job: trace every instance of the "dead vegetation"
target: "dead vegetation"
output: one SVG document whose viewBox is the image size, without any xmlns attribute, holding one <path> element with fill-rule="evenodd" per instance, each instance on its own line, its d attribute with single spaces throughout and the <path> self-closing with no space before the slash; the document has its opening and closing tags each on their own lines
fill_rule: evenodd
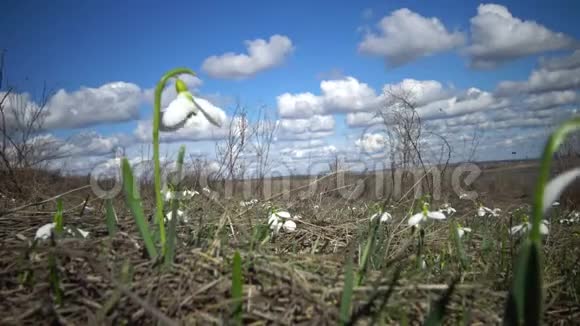
<svg viewBox="0 0 580 326">
<path fill-rule="evenodd" d="M 367 237 L 372 202 L 364 200 L 350 202 L 325 196 L 321 202 L 272 200 L 271 203 L 302 216 L 294 233 L 282 233 L 267 241 L 256 241 L 259 230 L 267 230 L 267 208 L 262 207 L 263 201 L 252 207 L 241 208 L 237 200 L 214 202 L 200 195 L 185 203 L 184 210 L 191 220 L 178 226 L 178 245 L 174 265 L 169 269 L 148 259 L 133 220 L 121 198 L 115 199 L 120 231 L 113 236 L 108 236 L 101 199 L 92 198 L 85 204 L 88 189 L 65 195 L 65 224 L 81 227 L 91 233 L 88 239 L 61 239 L 54 244 L 45 240 L 33 248 L 32 240 L 38 227 L 52 220 L 55 208 L 53 202 L 3 214 L 0 218 L 0 312 L 0 325 L 45 324 L 85 325 L 90 324 L 151 324 L 186 325 L 229 324 L 232 314 L 231 284 L 232 260 L 235 249 L 241 253 L 243 265 L 243 322 L 255 325 L 271 324 L 334 325 L 339 323 L 339 308 L 346 261 L 352 258 L 356 265 Z M 505 201 L 501 207 L 505 213 L 496 218 L 478 218 L 472 202 L 450 198 L 451 203 L 459 212 L 450 218 L 474 229 L 474 233 L 466 239 L 465 245 L 469 258 L 469 267 L 463 272 L 450 244 L 448 223 L 432 223 L 426 227 L 424 253 L 427 269 L 417 268 L 416 256 L 417 242 L 411 230 L 402 220 L 413 201 L 395 202 L 387 208 L 395 218 L 381 229 L 383 240 L 371 259 L 371 267 L 363 285 L 354 289 L 353 315 L 360 325 L 369 324 L 381 305 L 381 319 L 387 324 L 421 324 L 432 305 L 445 291 L 452 280 L 460 276 L 447 311 L 446 322 L 453 324 L 489 325 L 501 322 L 518 240 L 508 236 L 508 228 L 516 223 L 517 211 L 525 209 L 525 201 Z M 573 324 L 579 317 L 580 271 L 580 225 L 559 225 L 554 216 L 551 232 L 544 245 L 545 258 L 547 306 L 545 317 L 548 324 Z M 52 252 L 56 257 L 63 297 L 62 305 L 57 304 L 50 285 L 49 257 Z M 22 202 L 3 197 L 4 207 L 22 206 Z M 495 204 L 493 196 L 488 195 L 480 200 Z M 124 266 L 131 266 L 131 273 L 122 272 Z M 146 212 L 152 212 L 154 207 L 146 207 Z"/>
</svg>

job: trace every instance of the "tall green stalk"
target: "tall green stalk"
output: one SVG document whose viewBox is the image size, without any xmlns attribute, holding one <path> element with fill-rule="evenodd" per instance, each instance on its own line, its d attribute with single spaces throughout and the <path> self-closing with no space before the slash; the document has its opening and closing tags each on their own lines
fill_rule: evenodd
<svg viewBox="0 0 580 326">
<path fill-rule="evenodd" d="M 181 74 L 188 74 L 193 76 L 197 76 L 193 71 L 187 68 L 177 68 L 167 72 L 157 84 L 155 91 L 154 98 L 153 135 L 152 133 L 153 141 L 154 178 L 155 187 L 156 207 L 156 220 L 159 227 L 161 247 L 162 247 L 162 252 L 165 253 L 165 248 L 166 238 L 164 222 L 163 205 L 164 203 L 161 192 L 160 154 L 159 153 L 159 133 L 161 114 L 161 96 L 168 80 L 171 78 Z"/>
</svg>

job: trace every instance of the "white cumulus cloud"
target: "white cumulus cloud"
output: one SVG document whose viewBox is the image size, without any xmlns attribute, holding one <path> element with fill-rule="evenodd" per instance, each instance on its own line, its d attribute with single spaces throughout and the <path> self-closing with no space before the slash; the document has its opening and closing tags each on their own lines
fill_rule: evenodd
<svg viewBox="0 0 580 326">
<path fill-rule="evenodd" d="M 202 70 L 214 78 L 229 79 L 243 79 L 253 76 L 262 71 L 267 70 L 280 65 L 292 53 L 294 48 L 291 40 L 287 36 L 279 35 L 272 35 L 269 40 L 259 39 L 245 41 L 248 54 L 238 54 L 230 52 L 217 56 L 211 56 L 205 59 L 202 65 Z"/>
<path fill-rule="evenodd" d="M 368 33 L 358 47 L 360 52 L 366 54 L 380 56 L 384 57 L 390 66 L 399 66 L 422 57 L 429 56 L 441 52 L 456 48 L 464 44 L 465 40 L 463 33 L 456 31 L 452 32 L 447 30 L 443 23 L 436 17 L 429 18 L 422 16 L 406 8 L 393 11 L 389 16 L 384 17 L 378 24 L 378 33 Z"/>
<path fill-rule="evenodd" d="M 471 44 L 467 50 L 471 60 L 471 65 L 477 68 L 491 68 L 511 60 L 530 55 L 548 51 L 572 48 L 579 45 L 574 39 L 562 33 L 554 32 L 534 21 L 528 20 L 523 20 L 513 16 L 505 6 L 494 4 L 481 4 L 478 8 L 478 14 L 471 19 Z"/>
</svg>

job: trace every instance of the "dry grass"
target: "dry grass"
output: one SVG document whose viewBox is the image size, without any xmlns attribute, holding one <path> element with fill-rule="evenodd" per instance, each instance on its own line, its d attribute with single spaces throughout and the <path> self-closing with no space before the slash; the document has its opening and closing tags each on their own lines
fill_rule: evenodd
<svg viewBox="0 0 580 326">
<path fill-rule="evenodd" d="M 244 271 L 244 323 L 255 325 L 274 324 L 337 325 L 345 262 L 352 256 L 356 262 L 367 237 L 370 201 L 366 200 L 351 202 L 325 197 L 317 210 L 309 200 L 273 201 L 275 205 L 302 216 L 296 232 L 282 234 L 260 245 L 255 242 L 255 231 L 266 223 L 268 210 L 259 204 L 250 209 L 240 208 L 238 200 L 216 203 L 198 195 L 184 205 L 190 221 L 179 226 L 177 255 L 172 268 L 166 271 L 160 264 L 147 259 L 132 217 L 120 197 L 116 203 L 120 231 L 114 237 L 108 237 L 101 200 L 93 199 L 89 204 L 95 210 L 80 212 L 87 193 L 77 192 L 65 196 L 65 223 L 91 232 L 88 239 L 61 239 L 53 246 L 46 240 L 30 252 L 30 243 L 38 227 L 51 221 L 54 210 L 53 203 L 35 206 L 0 216 L 0 325 L 47 324 L 83 325 L 92 324 L 180 324 L 191 325 L 228 324 L 231 319 L 231 262 L 235 249 L 241 253 Z M 488 194 L 482 198 L 483 202 L 505 210 L 498 218 L 477 218 L 472 202 L 452 199 L 452 205 L 459 211 L 451 219 L 474 229 L 474 233 L 463 241 L 470 261 L 467 269 L 462 272 L 449 236 L 448 222 L 430 224 L 427 228 L 424 251 L 427 269 L 419 269 L 416 262 L 417 238 L 402 220 L 412 202 L 399 203 L 387 208 L 396 219 L 381 229 L 384 239 L 371 260 L 371 268 L 363 286 L 354 289 L 354 311 L 367 304 L 370 298 L 388 292 L 393 274 L 399 269 L 400 276 L 382 314 L 385 324 L 399 324 L 406 320 L 412 324 L 421 324 L 432 302 L 444 292 L 452 279 L 461 276 L 449 306 L 446 322 L 452 324 L 490 325 L 501 323 L 506 294 L 510 284 L 512 263 L 518 242 L 506 234 L 516 215 L 508 213 L 525 206 L 527 200 L 502 197 L 496 201 Z M 545 244 L 546 323 L 559 325 L 572 324 L 580 318 L 580 224 L 566 226 L 555 223 Z M 63 305 L 57 305 L 50 289 L 47 255 L 52 252 L 57 256 L 64 297 Z M 130 283 L 121 282 L 121 268 L 126 261 L 134 268 Z M 359 319 L 359 324 L 368 324 L 376 309 L 372 308 Z M 3 208 L 19 207 L 24 203 L 3 198 Z M 28 284 L 22 284 L 20 276 L 31 272 Z"/>
</svg>

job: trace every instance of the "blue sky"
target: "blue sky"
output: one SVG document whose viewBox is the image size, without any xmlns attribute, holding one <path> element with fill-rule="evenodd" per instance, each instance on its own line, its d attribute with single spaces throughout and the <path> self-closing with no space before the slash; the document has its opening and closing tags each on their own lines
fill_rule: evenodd
<svg viewBox="0 0 580 326">
<path fill-rule="evenodd" d="M 195 84 L 195 93 L 208 99 L 231 116 L 233 99 L 238 98 L 251 114 L 265 104 L 278 119 L 295 120 L 293 113 L 282 114 L 278 97 L 286 92 L 292 95 L 308 92 L 321 97 L 321 80 L 340 80 L 350 77 L 374 90 L 379 97 L 383 85 L 395 85 L 406 79 L 440 82 L 442 89 L 461 98 L 462 93 L 473 87 L 497 97 L 488 103 L 496 109 L 489 112 L 489 121 L 499 121 L 504 113 L 524 112 L 534 119 L 525 99 L 553 92 L 569 92 L 547 95 L 554 97 L 568 96 L 559 112 L 571 113 L 570 105 L 576 104 L 577 85 L 572 81 L 561 87 L 544 87 L 542 91 L 508 91 L 509 104 L 499 105 L 498 85 L 503 81 L 525 81 L 535 69 L 541 69 L 540 57 L 564 58 L 575 54 L 580 36 L 577 14 L 580 10 L 579 1 L 495 1 L 488 14 L 493 16 L 503 7 L 509 14 L 503 21 L 522 25 L 524 31 L 510 36 L 483 20 L 479 30 L 507 40 L 495 48 L 492 40 L 475 41 L 472 18 L 478 15 L 479 1 L 296 1 L 288 2 L 254 1 L 236 2 L 224 1 L 202 2 L 184 1 L 169 3 L 149 1 L 25 1 L 7 0 L 0 15 L 0 48 L 6 49 L 6 84 L 15 85 L 20 93 L 38 94 L 44 81 L 52 91 L 64 90 L 70 95 L 85 87 L 95 89 L 113 82 L 132 83 L 144 92 L 152 87 L 166 70 L 179 66 L 187 66 L 197 72 L 202 82 Z M 246 41 L 261 39 L 268 42 L 275 34 L 284 38 L 292 44 L 281 53 L 271 54 L 272 62 L 241 77 L 224 77 L 228 72 L 209 71 L 203 68 L 205 60 L 213 56 L 220 57 L 227 53 L 243 54 L 248 52 Z M 138 113 L 129 118 L 103 117 L 77 128 L 72 124 L 54 122 L 48 133 L 63 138 L 88 130 L 94 131 L 99 137 L 132 136 L 139 120 L 151 119 L 151 101 L 138 102 Z M 345 116 L 360 109 L 326 107 L 320 115 L 333 117 L 334 125 L 325 137 L 320 137 L 326 147 L 334 146 L 338 152 L 352 148 L 360 130 L 344 121 Z M 491 143 L 521 134 L 520 126 L 496 130 L 483 122 L 473 123 L 486 129 Z M 432 37 L 441 37 L 441 41 L 430 45 L 420 24 L 428 25 L 434 18 L 444 30 Z M 196 141 L 195 146 L 212 155 L 212 146 L 219 138 L 199 141 L 193 137 L 182 141 Z M 377 25 L 386 18 L 402 38 L 386 35 Z M 445 130 L 449 123 L 430 117 L 427 106 L 424 120 L 433 122 L 433 127 Z M 474 68 L 476 45 L 483 51 L 479 58 L 492 66 Z M 470 117 L 482 112 L 466 109 L 449 118 Z M 287 137 L 279 145 L 280 149 L 302 145 Z M 364 50 L 360 47 L 371 34 L 379 40 Z M 395 56 L 417 57 L 401 64 L 396 62 Z M 50 110 L 71 110 L 70 105 L 62 109 L 55 102 Z M 74 103 L 83 112 L 81 95 Z M 533 37 L 547 31 L 544 40 Z M 362 111 L 371 112 L 377 108 L 365 106 Z M 97 92 L 91 106 L 99 105 Z M 419 25 L 406 23 L 417 17 Z M 416 40 L 421 50 L 406 40 Z"/>
</svg>

